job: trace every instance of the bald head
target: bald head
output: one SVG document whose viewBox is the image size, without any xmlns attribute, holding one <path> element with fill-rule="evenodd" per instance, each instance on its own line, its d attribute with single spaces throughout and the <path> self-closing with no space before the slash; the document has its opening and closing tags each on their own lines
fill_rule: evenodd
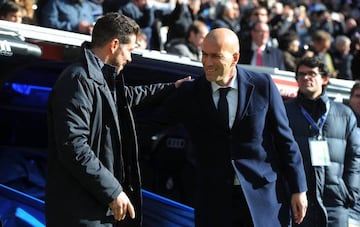
<svg viewBox="0 0 360 227">
<path fill-rule="evenodd" d="M 203 42 L 202 53 L 203 51 L 202 59 L 202 63 L 204 68 L 206 79 L 211 82 L 214 82 L 221 86 L 225 86 L 229 84 L 236 72 L 236 65 L 238 61 L 240 56 L 239 51 L 239 41 L 237 36 L 232 30 L 224 28 L 210 30 Z"/>
<path fill-rule="evenodd" d="M 235 53 L 235 52 L 239 52 L 239 40 L 237 36 L 232 30 L 225 28 L 219 28 L 211 30 L 210 31 L 205 38 L 204 42 L 211 43 L 211 45 L 216 45 L 220 47 L 222 48 L 220 49 L 225 49 L 230 52 Z"/>
</svg>

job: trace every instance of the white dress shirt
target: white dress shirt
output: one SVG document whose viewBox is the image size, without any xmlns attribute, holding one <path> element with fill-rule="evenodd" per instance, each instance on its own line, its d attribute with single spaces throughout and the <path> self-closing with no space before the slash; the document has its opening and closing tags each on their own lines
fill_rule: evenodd
<svg viewBox="0 0 360 227">
<path fill-rule="evenodd" d="M 232 128 L 235 118 L 237 109 L 238 97 L 238 86 L 236 72 L 235 73 L 235 74 L 230 82 L 229 86 L 226 87 L 231 87 L 227 95 L 227 99 L 229 107 L 229 128 Z M 214 82 L 211 82 L 212 89 L 213 93 L 212 94 L 214 103 L 217 109 L 220 93 L 219 95 L 219 88 L 223 88 Z"/>
</svg>

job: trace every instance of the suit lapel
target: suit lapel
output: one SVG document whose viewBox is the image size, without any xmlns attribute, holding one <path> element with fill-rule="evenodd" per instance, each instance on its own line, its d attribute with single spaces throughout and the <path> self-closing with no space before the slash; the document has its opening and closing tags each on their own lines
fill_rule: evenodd
<svg viewBox="0 0 360 227">
<path fill-rule="evenodd" d="M 247 109 L 249 105 L 251 96 L 252 96 L 254 87 L 253 83 L 251 83 L 252 76 L 250 74 L 239 67 L 237 67 L 238 87 L 239 90 L 238 95 L 238 106 L 236 115 L 234 123 L 234 127 L 240 120 L 242 120 L 245 115 Z"/>
<path fill-rule="evenodd" d="M 207 118 L 208 117 L 211 119 L 215 119 L 214 122 L 225 127 L 224 121 L 222 119 L 217 109 L 217 107 L 213 100 L 213 97 L 212 90 L 210 82 L 206 81 L 205 76 L 201 79 L 199 86 L 198 91 L 201 91 L 196 102 L 195 101 L 196 105 L 200 105 L 200 108 L 196 108 L 203 111 L 203 116 Z"/>
</svg>

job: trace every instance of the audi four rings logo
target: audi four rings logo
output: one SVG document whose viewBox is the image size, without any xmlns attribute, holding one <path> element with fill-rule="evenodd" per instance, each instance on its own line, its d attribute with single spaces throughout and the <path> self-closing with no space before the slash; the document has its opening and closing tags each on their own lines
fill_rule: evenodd
<svg viewBox="0 0 360 227">
<path fill-rule="evenodd" d="M 4 41 L 0 41 L 0 55 L 8 56 L 12 56 L 13 54 L 12 50 L 11 52 L 11 47 L 9 43 L 5 40 Z"/>
<path fill-rule="evenodd" d="M 169 148 L 179 149 L 183 149 L 185 146 L 185 141 L 184 139 L 176 138 L 168 138 L 166 141 L 166 146 Z"/>
</svg>

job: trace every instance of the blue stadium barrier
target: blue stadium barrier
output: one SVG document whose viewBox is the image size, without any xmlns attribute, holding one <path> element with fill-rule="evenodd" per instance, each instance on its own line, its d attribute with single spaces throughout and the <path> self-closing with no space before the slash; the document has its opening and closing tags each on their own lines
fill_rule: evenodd
<svg viewBox="0 0 360 227">
<path fill-rule="evenodd" d="M 154 226 L 159 227 L 189 227 L 194 226 L 194 209 L 190 207 L 166 198 L 142 189 L 144 203 L 143 208 L 144 218 L 143 227 L 152 227 Z"/>
<path fill-rule="evenodd" d="M 0 183 L 0 226 L 7 227 L 45 227 L 45 217 L 44 213 L 45 203 L 41 200 L 4 185 Z M 152 226 L 161 227 L 189 227 L 194 226 L 194 209 L 182 204 L 158 195 L 142 189 L 144 203 L 143 207 L 144 219 L 143 227 L 154 227 Z"/>
<path fill-rule="evenodd" d="M 44 211 L 45 205 L 43 201 L 14 189 L 13 189 L 2 184 L 0 184 L 0 221 L 3 227 L 45 227 L 45 220 Z"/>
</svg>

